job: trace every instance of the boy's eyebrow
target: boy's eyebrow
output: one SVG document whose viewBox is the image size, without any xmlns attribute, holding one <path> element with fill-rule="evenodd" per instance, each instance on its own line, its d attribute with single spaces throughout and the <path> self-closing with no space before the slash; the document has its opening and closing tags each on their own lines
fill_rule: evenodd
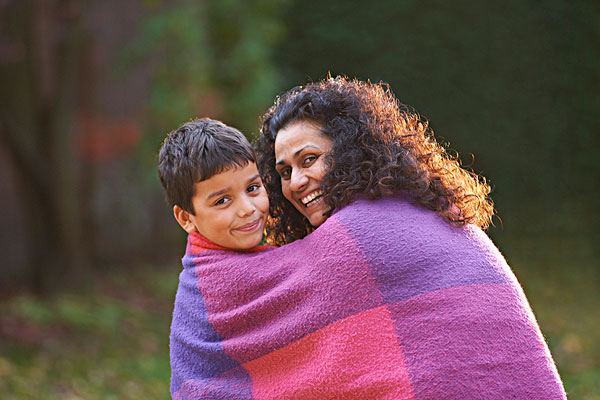
<svg viewBox="0 0 600 400">
<path fill-rule="evenodd" d="M 305 149 L 309 148 L 320 149 L 319 147 L 312 145 L 306 145 L 295 152 L 293 155 L 294 158 L 298 157 Z M 280 165 L 285 163 L 282 160 L 277 162 L 276 161 L 276 165 Z"/>
<path fill-rule="evenodd" d="M 257 174 L 247 180 L 247 182 L 251 182 L 260 178 L 260 174 Z"/>
<path fill-rule="evenodd" d="M 231 190 L 231 186 L 230 188 L 229 186 L 225 188 L 212 193 L 207 196 L 207 199 L 210 199 L 214 197 L 217 197 Z M 260 174 L 256 174 L 247 180 L 247 182 L 250 182 L 260 179 Z"/>
<path fill-rule="evenodd" d="M 219 196 L 227 192 L 232 188 L 229 187 L 227 187 L 223 189 L 212 193 L 207 196 L 207 199 L 211 199 L 211 198 Z"/>
</svg>

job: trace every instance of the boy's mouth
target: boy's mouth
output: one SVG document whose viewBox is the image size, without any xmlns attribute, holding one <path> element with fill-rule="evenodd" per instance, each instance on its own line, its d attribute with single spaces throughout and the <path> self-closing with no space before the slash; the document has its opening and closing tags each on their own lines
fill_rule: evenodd
<svg viewBox="0 0 600 400">
<path fill-rule="evenodd" d="M 260 227 L 261 223 L 261 219 L 259 217 L 258 219 L 252 222 L 241 226 L 237 228 L 236 229 L 236 230 L 244 232 L 251 232 L 255 230 Z"/>
</svg>

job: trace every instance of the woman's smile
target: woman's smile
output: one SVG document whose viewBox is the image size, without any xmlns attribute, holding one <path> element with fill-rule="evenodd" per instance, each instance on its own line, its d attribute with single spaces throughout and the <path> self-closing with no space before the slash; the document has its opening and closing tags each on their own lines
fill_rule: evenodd
<svg viewBox="0 0 600 400">
<path fill-rule="evenodd" d="M 319 189 L 309 195 L 300 199 L 303 205 L 308 208 L 318 203 L 322 200 L 323 190 Z"/>
</svg>

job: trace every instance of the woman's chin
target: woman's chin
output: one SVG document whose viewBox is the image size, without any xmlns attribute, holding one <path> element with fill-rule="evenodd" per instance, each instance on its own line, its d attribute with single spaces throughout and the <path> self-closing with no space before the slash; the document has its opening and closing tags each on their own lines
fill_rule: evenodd
<svg viewBox="0 0 600 400">
<path fill-rule="evenodd" d="M 309 216 L 307 216 L 307 218 L 312 226 L 317 227 L 321 225 L 322 223 L 326 221 L 327 217 L 323 215 L 325 212 L 325 210 L 318 210 L 313 213 Z"/>
<path fill-rule="evenodd" d="M 311 205 L 307 207 L 301 204 L 297 203 L 292 203 L 295 207 L 308 221 L 313 227 L 317 227 L 327 220 L 327 218 L 324 214 L 328 212 L 328 207 L 321 198 Z"/>
</svg>

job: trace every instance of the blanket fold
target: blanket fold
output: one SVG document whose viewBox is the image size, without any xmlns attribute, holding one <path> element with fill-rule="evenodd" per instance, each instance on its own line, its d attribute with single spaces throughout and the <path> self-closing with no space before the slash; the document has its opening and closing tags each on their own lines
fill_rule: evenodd
<svg viewBox="0 0 600 400">
<path fill-rule="evenodd" d="M 496 247 L 482 231 L 475 227 L 456 228 L 401 195 L 372 201 L 358 200 L 335 213 L 308 237 L 280 248 L 261 247 L 244 253 L 209 246 L 200 235 L 190 234 L 181 272 L 171 331 L 171 392 L 174 399 L 510 399 L 566 399 L 554 362 L 518 282 Z"/>
</svg>

